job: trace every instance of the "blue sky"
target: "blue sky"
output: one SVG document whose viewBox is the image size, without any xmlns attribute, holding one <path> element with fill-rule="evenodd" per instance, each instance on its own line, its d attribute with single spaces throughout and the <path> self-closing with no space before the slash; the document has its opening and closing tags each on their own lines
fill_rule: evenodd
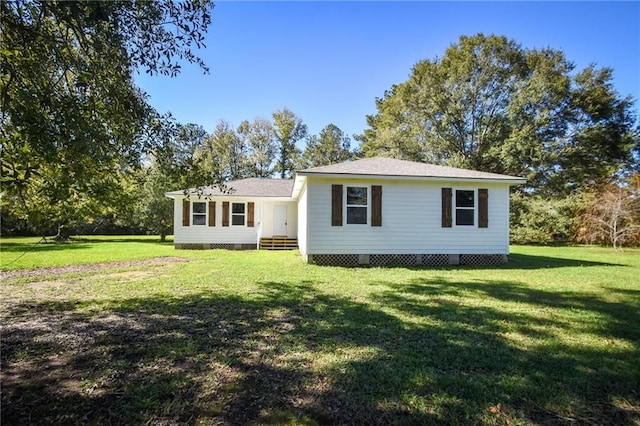
<svg viewBox="0 0 640 426">
<path fill-rule="evenodd" d="M 219 119 L 224 118 L 236 126 L 243 120 L 262 116 L 270 118 L 271 113 L 285 106 L 302 118 L 312 134 L 316 134 L 329 123 L 334 123 L 348 135 L 361 134 L 366 127 L 365 115 L 376 113 L 374 101 L 394 84 L 406 81 L 414 64 L 419 60 L 439 56 L 462 35 L 472 35 L 478 33 L 504 35 L 527 48 L 550 47 L 561 50 L 580 70 L 591 63 L 614 68 L 614 85 L 619 93 L 634 96 L 636 111 L 640 108 L 640 2 L 217 2 L 212 15 L 213 22 L 205 40 L 207 48 L 198 52 L 212 71 L 206 76 L 196 65 L 184 64 L 182 74 L 173 78 L 140 74 L 135 81 L 150 97 L 151 104 L 161 112 L 171 111 L 180 123 L 198 123 L 211 132 Z"/>
</svg>

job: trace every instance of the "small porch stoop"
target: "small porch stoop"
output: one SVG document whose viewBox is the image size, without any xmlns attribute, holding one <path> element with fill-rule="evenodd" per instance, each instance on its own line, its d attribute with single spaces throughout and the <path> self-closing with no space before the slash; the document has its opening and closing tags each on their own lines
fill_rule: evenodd
<svg viewBox="0 0 640 426">
<path fill-rule="evenodd" d="M 260 238 L 260 250 L 293 250 L 298 248 L 298 242 L 297 238 L 292 238 L 284 236 L 275 236 L 271 237 L 264 237 Z"/>
</svg>

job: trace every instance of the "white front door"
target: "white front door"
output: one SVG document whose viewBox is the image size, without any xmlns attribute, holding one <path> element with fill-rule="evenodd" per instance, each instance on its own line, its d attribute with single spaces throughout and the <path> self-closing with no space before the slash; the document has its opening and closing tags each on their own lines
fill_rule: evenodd
<svg viewBox="0 0 640 426">
<path fill-rule="evenodd" d="M 273 236 L 287 236 L 287 205 L 274 205 L 273 209 L 273 221 L 274 219 L 273 228 Z"/>
</svg>

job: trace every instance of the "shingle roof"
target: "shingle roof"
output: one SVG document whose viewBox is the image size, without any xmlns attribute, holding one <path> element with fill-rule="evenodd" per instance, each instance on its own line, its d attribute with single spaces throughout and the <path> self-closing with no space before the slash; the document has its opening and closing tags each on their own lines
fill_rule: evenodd
<svg viewBox="0 0 640 426">
<path fill-rule="evenodd" d="M 426 177 L 441 178 L 464 179 L 503 180 L 519 180 L 524 181 L 524 178 L 505 175 L 437 165 L 380 157 L 368 158 L 326 166 L 316 167 L 296 172 L 300 175 L 320 175 L 324 174 L 333 175 L 364 175 L 387 176 Z"/>
<path fill-rule="evenodd" d="M 371 176 L 414 177 L 422 178 L 486 180 L 505 181 L 524 183 L 525 179 L 519 177 L 423 163 L 379 157 L 375 157 L 297 171 L 298 176 L 322 175 Z M 285 179 L 249 178 L 225 183 L 229 192 L 225 193 L 216 187 L 205 187 L 202 195 L 217 196 L 256 197 L 291 197 L 294 187 L 294 179 Z M 183 195 L 184 191 L 180 190 L 165 194 L 170 197 Z M 197 191 L 193 188 L 187 191 L 193 195 Z"/>
<path fill-rule="evenodd" d="M 290 197 L 292 192 L 293 184 L 293 180 L 289 179 L 248 178 L 243 180 L 232 181 L 225 183 L 227 192 L 223 192 L 217 187 L 208 186 L 203 188 L 203 196 L 219 196 L 254 197 Z M 167 193 L 167 196 L 183 195 L 185 191 L 175 191 Z M 195 188 L 191 188 L 188 193 L 196 193 Z"/>
</svg>

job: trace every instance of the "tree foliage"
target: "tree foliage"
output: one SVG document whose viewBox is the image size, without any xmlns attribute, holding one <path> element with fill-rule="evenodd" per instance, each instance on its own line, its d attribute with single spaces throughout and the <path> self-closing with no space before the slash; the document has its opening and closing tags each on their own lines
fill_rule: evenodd
<svg viewBox="0 0 640 426">
<path fill-rule="evenodd" d="M 306 147 L 303 156 L 304 167 L 314 167 L 339 163 L 346 161 L 352 158 L 353 154 L 350 148 L 350 138 L 344 134 L 340 128 L 333 124 L 329 124 L 321 130 L 319 136 L 313 135 L 307 138 Z"/>
<path fill-rule="evenodd" d="M 202 176 L 196 162 L 195 152 L 202 147 L 208 135 L 202 126 L 190 123 L 184 125 L 172 123 L 171 131 L 167 133 L 167 137 L 160 147 L 156 148 L 150 156 L 146 165 L 134 173 L 137 179 L 135 206 L 135 225 L 152 233 L 160 235 L 161 241 L 164 241 L 166 236 L 172 233 L 173 227 L 173 201 L 166 197 L 166 193 L 177 189 L 195 186 L 201 183 Z"/>
<path fill-rule="evenodd" d="M 531 189 L 554 194 L 574 193 L 614 173 L 634 166 L 633 147 L 638 145 L 638 131 L 634 127 L 635 118 L 629 97 L 623 98 L 613 89 L 611 69 L 591 66 L 577 73 L 561 51 L 550 49 L 525 49 L 506 37 L 477 35 L 472 37 L 465 36 L 447 49 L 443 57 L 417 62 L 407 82 L 395 85 L 376 101 L 377 113 L 367 117 L 368 128 L 359 138 L 364 156 L 383 155 L 411 160 L 463 167 L 479 170 L 525 176 Z"/>
<path fill-rule="evenodd" d="M 203 141 L 203 145 L 195 152 L 200 172 L 202 176 L 202 182 L 212 183 L 225 182 L 244 178 L 248 176 L 247 152 L 247 147 L 244 140 L 239 135 L 230 122 L 220 118 L 212 134 Z"/>
<path fill-rule="evenodd" d="M 630 96 L 623 98 L 615 91 L 612 83 L 613 72 L 610 68 L 597 69 L 592 64 L 574 76 L 568 113 L 570 117 L 567 131 L 553 147 L 556 173 L 550 174 L 547 182 L 546 193 L 565 192 L 606 183 L 615 176 L 638 167 L 633 152 L 640 142 L 640 134 L 637 127 L 633 128 L 635 115 L 632 111 L 632 101 Z"/>
<path fill-rule="evenodd" d="M 167 235 L 171 235 L 173 228 L 173 214 L 174 206 L 172 200 L 165 196 L 166 192 L 170 191 L 176 187 L 176 182 L 172 180 L 170 174 L 165 173 L 158 162 L 154 159 L 149 165 L 138 172 L 140 176 L 139 180 L 141 184 L 138 189 L 138 197 L 136 200 L 136 219 L 140 226 L 148 232 L 159 235 L 161 241 L 165 241 Z"/>
<path fill-rule="evenodd" d="M 289 177 L 300 163 L 301 157 L 301 150 L 295 145 L 298 141 L 302 140 L 307 136 L 308 128 L 299 117 L 287 108 L 285 107 L 272 114 L 274 126 L 275 138 L 277 146 L 277 153 L 275 170 L 283 179 Z"/>
<path fill-rule="evenodd" d="M 586 209 L 592 198 L 589 194 L 577 194 L 569 195 L 559 198 L 548 198 L 535 194 L 529 194 L 515 191 L 510 198 L 510 239 L 512 243 L 521 244 L 539 244 L 543 245 L 562 244 L 576 241 L 576 237 L 579 226 L 579 217 Z"/>
<path fill-rule="evenodd" d="M 259 116 L 251 122 L 244 120 L 240 125 L 238 129 L 239 135 L 244 138 L 245 143 L 249 150 L 247 160 L 249 176 L 265 178 L 271 177 L 274 171 L 274 163 L 276 154 L 275 133 L 272 123 L 268 120 Z"/>
<path fill-rule="evenodd" d="M 207 71 L 202 61 L 192 53 L 191 47 L 203 47 L 203 34 L 210 23 L 212 4 L 207 0 L 175 2 L 165 0 L 152 2 L 124 1 L 111 2 L 14 0 L 0 2 L 0 61 L 1 69 L 0 84 L 2 171 L 3 190 L 10 200 L 21 203 L 30 222 L 36 226 L 52 221 L 64 223 L 83 213 L 78 200 L 104 205 L 112 201 L 102 196 L 112 192 L 109 184 L 128 169 L 138 165 L 141 153 L 152 148 L 162 137 L 157 132 L 164 129 L 163 120 L 148 104 L 145 95 L 133 84 L 132 73 L 135 69 L 174 76 L 180 71 L 180 61 L 194 62 Z"/>
</svg>

